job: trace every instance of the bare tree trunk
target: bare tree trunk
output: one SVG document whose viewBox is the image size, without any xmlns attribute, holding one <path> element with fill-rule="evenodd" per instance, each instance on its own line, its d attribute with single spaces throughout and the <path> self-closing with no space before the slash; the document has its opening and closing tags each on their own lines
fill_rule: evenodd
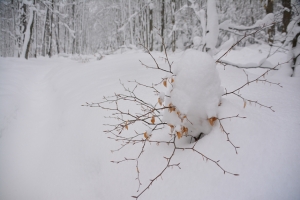
<svg viewBox="0 0 300 200">
<path fill-rule="evenodd" d="M 147 13 L 145 10 L 142 15 L 142 35 L 143 45 L 146 46 L 146 39 L 147 27 L 146 23 L 147 25 L 146 17 Z M 142 4 L 141 7 L 142 9 Z"/>
<path fill-rule="evenodd" d="M 17 36 L 17 55 L 19 58 L 21 54 L 21 50 L 23 42 L 23 38 L 25 30 L 26 25 L 26 21 L 24 21 L 26 17 L 26 15 L 24 15 L 24 6 L 22 2 L 21 1 L 17 1 L 17 8 L 18 22 L 16 22 L 17 26 L 16 27 Z"/>
<path fill-rule="evenodd" d="M 34 57 L 37 58 L 38 50 L 38 25 L 37 12 L 35 12 L 35 48 Z M 34 4 L 36 5 L 36 0 L 34 0 Z"/>
<path fill-rule="evenodd" d="M 15 34 L 13 35 L 15 36 L 14 43 L 14 57 L 18 57 L 18 36 L 17 31 L 18 33 L 17 28 L 18 28 L 16 24 L 16 9 L 14 4 L 14 0 L 11 0 L 12 9 L 13 23 L 13 29 Z"/>
<path fill-rule="evenodd" d="M 50 23 L 49 17 L 50 19 L 50 15 L 49 11 L 50 12 L 48 8 L 46 8 L 47 10 L 45 20 L 44 31 L 42 43 L 42 56 L 46 56 L 47 52 L 48 42 L 48 35 Z"/>
<path fill-rule="evenodd" d="M 163 41 L 164 35 L 165 21 L 164 19 L 165 15 L 164 17 L 165 13 L 164 15 L 165 7 L 165 0 L 162 0 L 161 15 L 161 37 Z M 163 45 L 161 45 L 161 51 L 163 51 Z"/>
<path fill-rule="evenodd" d="M 72 23 L 73 31 L 75 31 L 75 6 L 76 0 L 73 0 L 72 9 Z M 72 54 L 75 54 L 76 38 L 76 33 L 74 33 L 74 36 L 72 44 Z"/>
<path fill-rule="evenodd" d="M 129 14 L 130 22 L 129 20 L 130 26 L 130 30 L 131 44 L 134 44 L 133 31 L 133 27 L 132 22 L 133 24 L 131 17 L 131 13 L 132 15 L 131 10 L 132 10 L 131 5 L 131 0 L 129 0 Z"/>
<path fill-rule="evenodd" d="M 29 20 L 29 23 L 31 23 L 30 26 L 30 33 L 29 40 L 27 46 L 25 57 L 27 60 L 29 56 L 29 51 L 31 43 L 32 40 L 31 40 L 33 32 L 34 19 L 35 11 L 33 11 L 33 17 L 32 15 L 33 20 L 30 22 Z"/>
<path fill-rule="evenodd" d="M 146 41 L 146 47 L 149 48 L 149 35 L 148 37 L 149 33 L 149 25 L 148 20 L 149 16 L 148 12 L 149 13 L 148 9 L 146 9 L 145 14 L 146 19 L 145 17 L 146 26 L 145 24 L 145 29 L 146 37 L 145 35 Z"/>
<path fill-rule="evenodd" d="M 171 5 L 171 13 L 172 27 L 174 27 L 175 23 L 175 11 L 176 7 L 175 0 L 172 0 Z M 174 52 L 176 48 L 176 34 L 175 30 L 173 31 L 172 32 L 172 42 L 171 40 L 172 47 L 172 51 Z"/>
<path fill-rule="evenodd" d="M 283 13 L 283 18 L 282 23 L 283 21 L 283 27 L 282 32 L 285 33 L 283 32 L 287 33 L 287 27 L 290 22 L 291 16 L 291 0 L 282 0 L 282 6 L 289 9 L 289 11 L 286 11 L 286 9 Z"/>
<path fill-rule="evenodd" d="M 66 53 L 66 49 L 67 35 L 67 28 L 65 28 L 64 41 L 64 53 Z"/>
<path fill-rule="evenodd" d="M 50 21 L 49 28 L 49 42 L 50 42 L 48 55 L 50 56 L 48 57 L 52 57 L 53 55 L 53 44 L 52 40 L 53 34 L 53 27 L 52 29 L 53 25 L 53 21 L 54 9 L 54 0 L 52 0 L 52 8 Z"/>
<path fill-rule="evenodd" d="M 150 42 L 150 51 L 153 51 L 153 10 L 150 4 L 149 15 L 149 26 Z"/>
<path fill-rule="evenodd" d="M 268 42 L 271 46 L 272 45 L 274 41 L 275 29 L 275 25 L 272 26 L 272 27 L 268 29 L 268 33 L 269 37 Z M 268 0 L 267 5 L 265 5 L 266 13 L 266 14 L 273 13 L 273 0 Z"/>
<path fill-rule="evenodd" d="M 82 32 L 80 50 L 81 53 L 84 54 L 86 53 L 85 50 L 86 33 L 85 25 L 84 27 L 86 21 L 85 20 L 85 0 L 83 0 L 82 16 L 81 25 Z"/>
<path fill-rule="evenodd" d="M 59 38 L 60 34 L 59 21 L 59 7 L 58 5 L 57 10 L 58 12 L 56 16 L 57 20 L 56 19 L 57 34 L 55 30 L 55 33 L 56 39 L 57 53 L 58 55 L 60 52 L 60 43 Z"/>
<path fill-rule="evenodd" d="M 33 10 L 33 6 L 30 6 L 29 9 L 29 18 L 28 22 L 26 22 L 27 25 L 25 29 L 25 33 L 22 51 L 21 57 L 28 59 L 29 52 L 31 41 L 31 40 L 33 29 L 35 11 Z M 25 4 L 22 6 L 26 6 Z"/>
</svg>

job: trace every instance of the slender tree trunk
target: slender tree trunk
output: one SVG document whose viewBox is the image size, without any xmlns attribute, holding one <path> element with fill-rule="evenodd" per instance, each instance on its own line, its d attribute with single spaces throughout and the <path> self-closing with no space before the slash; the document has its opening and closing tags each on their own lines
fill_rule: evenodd
<svg viewBox="0 0 300 200">
<path fill-rule="evenodd" d="M 50 12 L 48 8 L 45 9 L 47 10 L 46 13 L 44 27 L 44 31 L 42 43 L 42 56 L 46 56 L 47 52 L 48 42 L 48 38 L 50 22 L 49 18 L 50 14 L 49 12 Z"/>
<path fill-rule="evenodd" d="M 149 33 L 149 22 L 148 24 L 149 18 L 148 20 L 149 16 L 149 13 L 148 15 L 149 11 L 146 9 L 145 13 L 146 19 L 145 18 L 146 24 L 145 28 L 146 30 L 145 29 L 146 37 L 145 35 L 146 41 L 146 47 L 149 48 L 149 35 L 148 37 Z"/>
<path fill-rule="evenodd" d="M 57 53 L 58 55 L 60 52 L 60 42 L 59 38 L 60 34 L 60 30 L 59 26 L 60 28 L 59 23 L 59 7 L 58 5 L 57 10 L 58 12 L 56 16 L 57 20 L 56 19 L 57 34 L 55 30 L 55 33 L 56 39 Z"/>
<path fill-rule="evenodd" d="M 176 26 L 175 25 L 175 11 L 176 7 L 175 0 L 172 0 L 171 5 L 171 11 L 172 27 Z M 172 32 L 172 42 L 171 40 L 172 47 L 172 51 L 174 52 L 176 48 L 176 33 L 174 29 Z"/>
<path fill-rule="evenodd" d="M 129 16 L 130 22 L 129 20 L 130 26 L 130 30 L 131 44 L 134 44 L 133 31 L 133 25 L 132 22 L 133 24 L 131 17 L 132 11 L 131 13 L 132 8 L 131 7 L 131 0 L 129 0 Z"/>
<path fill-rule="evenodd" d="M 147 28 L 146 24 L 147 24 L 146 18 L 147 12 L 145 11 L 143 11 L 142 18 L 142 35 L 143 45 L 146 46 L 146 36 Z M 141 7 L 142 9 L 142 4 Z"/>
<path fill-rule="evenodd" d="M 13 21 L 13 29 L 15 34 L 13 35 L 15 36 L 14 43 L 14 57 L 18 57 L 18 34 L 16 22 L 16 9 L 14 4 L 14 0 L 11 0 L 12 9 L 11 13 L 12 11 Z"/>
<path fill-rule="evenodd" d="M 80 47 L 81 46 L 80 50 L 82 54 L 86 54 L 84 53 L 85 41 L 86 29 L 83 27 L 85 27 L 84 25 L 86 21 L 85 20 L 85 0 L 83 0 L 82 16 L 81 24 L 82 34 L 81 39 L 81 43 Z"/>
<path fill-rule="evenodd" d="M 165 16 L 165 12 L 164 14 L 165 10 L 165 0 L 162 0 L 161 15 L 161 37 L 163 41 L 164 36 L 165 22 L 164 18 Z M 163 51 L 163 45 L 161 45 L 161 51 Z"/>
<path fill-rule="evenodd" d="M 153 51 L 153 9 L 150 4 L 149 15 L 149 26 L 150 42 L 150 51 Z"/>
<path fill-rule="evenodd" d="M 65 28 L 64 41 L 64 53 L 66 53 L 66 49 L 67 35 L 67 28 Z"/>
<path fill-rule="evenodd" d="M 75 31 L 75 6 L 76 0 L 73 0 L 72 9 L 72 23 L 73 31 Z M 76 33 L 74 33 L 74 37 L 72 43 L 72 54 L 75 54 L 76 38 Z"/>
<path fill-rule="evenodd" d="M 28 59 L 30 46 L 31 42 L 31 36 L 32 38 L 34 19 L 35 11 L 33 10 L 33 6 L 30 6 L 29 9 L 29 19 L 27 23 L 26 23 L 27 25 L 25 30 L 26 30 L 24 34 L 25 34 L 24 39 L 22 51 L 21 57 L 27 59 Z M 26 4 L 22 5 L 25 6 L 25 5 Z"/>
<path fill-rule="evenodd" d="M 48 55 L 50 56 L 48 57 L 52 57 L 53 55 L 53 44 L 52 39 L 53 41 L 52 37 L 53 39 L 53 26 L 54 22 L 53 24 L 54 7 L 54 0 L 52 0 L 52 8 L 50 21 L 49 28 L 49 42 L 50 42 Z"/>
<path fill-rule="evenodd" d="M 286 9 L 283 13 L 283 18 L 282 23 L 283 21 L 283 27 L 282 32 L 285 33 L 283 32 L 287 33 L 287 27 L 290 22 L 291 18 L 291 0 L 282 0 L 282 6 L 289 9 L 289 11 L 286 11 Z"/>
<path fill-rule="evenodd" d="M 21 54 L 21 50 L 23 41 L 23 28 L 24 30 L 23 25 L 23 15 L 24 11 L 23 8 L 22 4 L 23 5 L 21 1 L 17 1 L 17 17 L 18 21 L 16 22 L 17 26 L 16 27 L 17 31 L 16 29 L 17 35 L 17 55 L 19 58 Z"/>
<path fill-rule="evenodd" d="M 275 29 L 275 25 L 274 25 L 268 29 L 268 33 L 269 37 L 268 42 L 271 46 L 272 45 L 274 41 Z M 266 14 L 273 13 L 273 0 L 268 0 L 266 7 L 265 5 L 266 13 Z"/>
<path fill-rule="evenodd" d="M 37 58 L 38 50 L 38 24 L 37 13 L 35 10 L 35 48 L 34 57 Z M 34 0 L 34 4 L 36 5 L 36 0 Z"/>
<path fill-rule="evenodd" d="M 22 50 L 21 50 L 24 45 L 24 38 L 27 27 L 27 21 L 26 17 L 27 9 L 26 3 L 25 5 L 22 1 L 21 12 L 21 38 L 20 49 L 21 51 L 19 57 L 21 56 Z"/>
</svg>

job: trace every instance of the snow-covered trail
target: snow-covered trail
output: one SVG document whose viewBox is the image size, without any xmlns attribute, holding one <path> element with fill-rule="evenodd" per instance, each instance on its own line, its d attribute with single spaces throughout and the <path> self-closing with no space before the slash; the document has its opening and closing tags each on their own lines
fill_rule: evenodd
<svg viewBox="0 0 300 200">
<path fill-rule="evenodd" d="M 24 193 L 30 196 L 33 194 L 32 188 L 39 188 L 41 183 L 41 177 L 45 175 L 49 169 L 48 167 L 46 171 L 40 169 L 45 159 L 45 154 L 51 147 L 49 144 L 52 136 L 48 133 L 54 133 L 57 129 L 57 119 L 52 116 L 57 116 L 57 110 L 52 108 L 57 107 L 55 100 L 56 96 L 49 86 L 49 82 L 45 78 L 51 68 L 42 66 L 38 68 L 30 69 L 30 67 L 24 68 L 22 70 L 25 77 L 24 82 L 17 83 L 26 88 L 26 92 L 20 97 L 20 102 L 18 111 L 16 115 L 17 119 L 13 123 L 10 130 L 2 136 L 4 140 L 8 137 L 8 141 L 5 145 L 9 145 L 12 151 L 11 151 L 4 155 L 7 157 L 8 161 L 2 164 L 9 164 L 12 166 L 3 167 L 11 172 L 5 173 L 11 177 L 6 177 L 11 181 L 11 185 L 6 183 L 4 187 L 8 187 L 7 192 L 18 195 L 18 191 L 9 191 L 14 188 L 21 190 L 20 193 Z M 11 165 L 13 161 L 18 162 Z M 38 191 L 35 195 L 39 196 Z M 10 159 L 14 159 L 11 162 Z"/>
<path fill-rule="evenodd" d="M 24 67 L 15 69 L 20 71 L 24 77 L 24 79 L 15 80 L 16 83 L 27 90 L 22 95 L 16 94 L 19 101 L 17 105 L 17 110 L 15 114 L 15 120 L 12 120 L 9 129 L 4 131 L 1 145 L 3 158 L 6 162 L 2 162 L 2 184 L 2 193 L 4 200 L 7 193 L 11 199 L 29 198 L 38 199 L 42 197 L 45 198 L 45 194 L 50 193 L 47 195 L 50 199 L 59 198 L 63 199 L 65 195 L 70 196 L 68 192 L 64 194 L 57 194 L 58 188 L 65 188 L 67 192 L 71 190 L 65 187 L 73 187 L 79 182 L 84 180 L 75 180 L 79 178 L 72 175 L 78 167 L 78 163 L 74 160 L 75 150 L 72 146 L 74 141 L 70 136 L 71 132 L 64 130 L 64 123 L 62 120 L 62 103 L 59 99 L 58 94 L 53 85 L 49 76 L 50 71 L 57 67 L 50 61 L 43 63 L 40 67 L 30 66 L 26 62 Z M 75 165 L 75 169 L 69 168 Z M 81 188 L 72 188 L 78 190 Z"/>
<path fill-rule="evenodd" d="M 128 193 L 127 187 L 121 187 L 122 182 L 118 182 L 113 178 L 108 180 L 107 176 L 115 173 L 117 166 L 109 162 L 112 160 L 110 150 L 117 146 L 109 140 L 103 132 L 103 118 L 105 113 L 96 108 L 89 108 L 80 106 L 87 101 L 101 101 L 103 96 L 122 90 L 119 86 L 119 79 L 125 80 L 133 80 L 138 77 L 151 79 L 152 72 L 142 75 L 140 69 L 144 70 L 137 59 L 135 54 L 121 55 L 116 61 L 113 56 L 108 56 L 100 62 L 94 60 L 87 64 L 62 58 L 50 59 L 44 58 L 34 59 L 27 61 L 16 59 L 1 59 L 1 94 L 1 119 L 0 160 L 1 164 L 0 177 L 0 199 L 100 199 L 120 198 Z M 130 180 L 135 175 L 134 171 L 124 174 L 121 171 L 118 177 L 125 177 L 121 180 Z M 119 193 L 105 192 L 111 190 L 112 184 L 120 187 Z M 140 57 L 149 60 L 148 55 L 144 54 Z M 120 70 L 123 66 L 127 70 Z"/>
<path fill-rule="evenodd" d="M 1 199 L 68 199 L 72 197 L 80 199 L 83 197 L 90 199 L 100 198 L 99 191 L 94 189 L 100 186 L 99 177 L 95 176 L 100 170 L 99 161 L 92 153 L 99 153 L 99 150 L 93 149 L 89 152 L 84 144 L 90 146 L 94 143 L 83 135 L 95 134 L 93 138 L 94 142 L 102 142 L 97 140 L 100 130 L 98 129 L 91 131 L 88 126 L 98 128 L 95 121 L 93 125 L 85 121 L 79 122 L 83 119 L 79 114 L 84 114 L 85 109 L 80 106 L 84 101 L 74 103 L 74 98 L 66 96 L 62 99 L 62 95 L 67 95 L 64 87 L 69 81 L 64 79 L 69 79 L 66 72 L 73 69 L 66 70 L 66 65 L 63 71 L 61 65 L 64 65 L 64 60 L 56 62 L 46 59 L 40 61 L 39 67 L 30 63 L 12 62 L 2 63 L 3 65 L 14 69 L 2 74 L 2 81 L 6 80 L 4 86 L 9 83 L 7 90 L 16 89 L 16 92 L 11 92 L 13 102 L 9 103 L 6 98 L 2 98 L 2 107 L 4 102 L 9 104 L 5 109 L 10 113 L 11 109 L 15 109 L 13 117 L 5 116 L 8 120 L 4 123 L 2 134 L 1 143 Z M 15 80 L 7 80 L 13 78 L 13 76 L 17 76 Z M 94 118 L 96 122 L 99 116 Z M 94 111 L 90 110 L 89 115 Z M 12 75 L 8 73 L 17 73 Z M 11 124 L 6 126 L 8 122 Z M 75 65 L 79 63 L 74 62 Z"/>
</svg>

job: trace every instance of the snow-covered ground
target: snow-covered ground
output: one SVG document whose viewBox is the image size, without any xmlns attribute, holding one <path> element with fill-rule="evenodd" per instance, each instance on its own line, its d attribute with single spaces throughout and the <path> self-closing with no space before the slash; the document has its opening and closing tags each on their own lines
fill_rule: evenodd
<svg viewBox="0 0 300 200">
<path fill-rule="evenodd" d="M 140 64 L 139 60 L 149 65 L 154 65 L 149 55 L 136 50 L 106 57 L 99 61 L 93 59 L 85 64 L 69 58 L 42 58 L 25 60 L 13 58 L 0 58 L 0 200 L 58 200 L 131 199 L 138 187 L 135 164 L 131 162 L 116 164 L 110 162 L 138 153 L 135 146 L 111 154 L 111 150 L 120 147 L 115 141 L 109 140 L 103 132 L 108 128 L 102 125 L 110 120 L 103 118 L 110 113 L 100 109 L 80 106 L 86 102 L 99 102 L 104 97 L 123 90 L 118 81 L 137 80 L 144 83 L 157 82 L 161 77 L 157 70 L 147 69 Z M 239 114 L 247 119 L 234 119 L 224 122 L 225 129 L 230 132 L 231 140 L 240 148 L 237 155 L 217 124 L 211 133 L 200 140 L 196 148 L 212 159 L 219 160 L 221 165 L 228 171 L 240 174 L 239 176 L 226 175 L 213 163 L 203 161 L 201 157 L 188 151 L 179 152 L 173 160 L 180 162 L 181 170 L 177 168 L 169 169 L 142 195 L 141 199 L 247 199 L 300 199 L 300 89 L 300 77 L 290 77 L 272 72 L 268 77 L 271 82 L 280 82 L 283 88 L 273 85 L 256 83 L 240 91 L 245 97 L 273 107 L 276 112 L 257 106 L 247 104 L 246 109 L 242 100 L 234 97 L 223 97 L 220 115 L 225 117 Z M 164 168 L 165 162 L 163 156 L 169 156 L 169 146 L 147 145 L 140 166 L 142 188 Z M 229 66 L 224 70 L 222 65 L 217 66 L 221 81 L 221 85 L 229 91 L 246 82 L 246 76 L 241 69 Z M 237 63 L 259 63 L 262 55 L 267 53 L 267 49 L 248 49 L 232 51 L 225 59 Z M 250 79 L 255 78 L 265 70 L 259 69 L 247 70 Z M 283 62 L 284 55 L 278 53 L 270 63 Z M 170 53 L 170 60 L 178 61 L 182 52 Z M 159 58 L 164 55 L 155 51 L 154 55 L 162 66 L 166 64 Z M 150 94 L 144 94 L 145 99 Z"/>
</svg>

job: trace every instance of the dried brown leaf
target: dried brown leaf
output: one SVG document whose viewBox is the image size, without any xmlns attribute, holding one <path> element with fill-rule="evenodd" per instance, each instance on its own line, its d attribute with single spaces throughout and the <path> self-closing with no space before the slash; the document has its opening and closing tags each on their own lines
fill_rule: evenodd
<svg viewBox="0 0 300 200">
<path fill-rule="evenodd" d="M 152 124 L 156 123 L 155 122 L 155 118 L 156 117 L 152 116 L 151 121 Z"/>
<path fill-rule="evenodd" d="M 145 139 L 147 139 L 148 141 L 149 137 L 149 136 L 147 132 L 145 132 L 144 135 Z"/>
<path fill-rule="evenodd" d="M 164 79 L 163 84 L 166 88 L 167 86 L 167 81 L 168 80 Z"/>
<path fill-rule="evenodd" d="M 182 136 L 182 133 L 177 131 L 176 132 L 178 138 L 179 140 Z"/>
<path fill-rule="evenodd" d="M 188 133 L 188 128 L 184 126 L 182 126 L 181 129 L 182 134 L 183 134 L 187 135 Z"/>
<path fill-rule="evenodd" d="M 162 106 L 162 101 L 159 97 L 158 99 L 158 103 Z"/>
<path fill-rule="evenodd" d="M 170 124 L 167 125 L 170 126 L 171 130 L 172 133 L 174 130 L 174 126 Z"/>
<path fill-rule="evenodd" d="M 218 119 L 216 117 L 212 117 L 208 119 L 209 122 L 212 127 L 214 124 L 214 122 Z"/>
</svg>

